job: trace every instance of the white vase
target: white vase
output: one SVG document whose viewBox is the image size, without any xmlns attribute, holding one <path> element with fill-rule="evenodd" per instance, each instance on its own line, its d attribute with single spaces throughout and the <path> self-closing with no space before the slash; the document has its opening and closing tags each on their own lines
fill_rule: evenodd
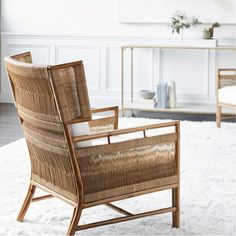
<svg viewBox="0 0 236 236">
<path fill-rule="evenodd" d="M 176 108 L 176 89 L 175 82 L 173 81 L 169 81 L 168 84 L 168 108 L 172 108 L 170 109 Z"/>
<path fill-rule="evenodd" d="M 211 39 L 211 35 L 208 29 L 205 28 L 203 31 L 202 37 L 204 38 L 202 39 Z"/>
<path fill-rule="evenodd" d="M 167 108 L 168 102 L 168 87 L 167 83 L 163 83 L 165 84 L 159 84 L 157 85 L 156 100 L 156 107 L 159 108 L 163 109 Z"/>
</svg>

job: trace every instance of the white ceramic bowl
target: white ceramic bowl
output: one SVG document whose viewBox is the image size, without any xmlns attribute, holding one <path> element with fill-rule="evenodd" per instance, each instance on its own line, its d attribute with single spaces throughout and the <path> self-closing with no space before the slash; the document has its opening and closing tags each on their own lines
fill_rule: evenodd
<svg viewBox="0 0 236 236">
<path fill-rule="evenodd" d="M 151 99 L 155 96 L 155 92 L 151 90 L 140 90 L 139 93 L 142 98 L 147 99 Z"/>
</svg>

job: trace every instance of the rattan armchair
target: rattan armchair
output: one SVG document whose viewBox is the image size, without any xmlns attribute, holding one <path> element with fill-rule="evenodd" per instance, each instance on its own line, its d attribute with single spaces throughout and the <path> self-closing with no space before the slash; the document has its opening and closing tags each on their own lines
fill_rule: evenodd
<svg viewBox="0 0 236 236">
<path fill-rule="evenodd" d="M 221 127 L 221 120 L 225 119 L 232 118 L 236 119 L 236 113 L 232 116 L 222 116 L 222 108 L 227 108 L 236 111 L 236 69 L 219 69 L 218 72 L 218 76 L 216 85 L 217 97 L 217 106 L 216 119 L 217 127 Z"/>
<path fill-rule="evenodd" d="M 163 213 L 172 213 L 172 227 L 179 227 L 179 216 L 180 212 L 179 193 L 180 186 L 179 179 L 180 162 L 179 133 L 179 122 L 171 122 L 126 129 L 118 129 L 118 107 L 91 110 L 88 95 L 84 70 L 82 61 L 50 66 L 32 65 L 31 54 L 27 52 L 22 54 L 4 58 L 14 97 L 15 104 L 18 112 L 30 155 L 31 167 L 31 173 L 29 189 L 22 207 L 18 216 L 18 221 L 23 221 L 30 203 L 54 197 L 58 198 L 71 205 L 74 210 L 67 234 L 74 235 L 76 231 Z M 111 202 L 167 189 L 172 190 L 172 201 L 169 207 L 142 213 L 134 214 L 120 208 Z M 103 204 L 125 216 L 83 225 L 78 224 L 83 209 Z M 72 124 L 89 124 L 91 133 L 73 137 Z M 115 142 L 113 138 L 118 136 L 137 133 L 141 133 L 142 137 Z M 112 116 L 93 119 L 92 113 L 114 111 Z M 43 190 L 48 194 L 38 197 L 34 197 L 36 188 Z M 88 146 L 77 147 L 75 144 L 92 140 L 92 144 Z M 149 133 L 152 129 L 165 130 L 154 136 Z M 107 143 L 99 144 L 95 143 L 99 139 L 105 139 Z"/>
</svg>

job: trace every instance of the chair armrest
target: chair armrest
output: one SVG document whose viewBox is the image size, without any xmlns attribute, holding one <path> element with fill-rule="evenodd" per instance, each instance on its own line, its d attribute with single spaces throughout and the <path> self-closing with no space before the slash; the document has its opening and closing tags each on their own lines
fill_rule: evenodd
<svg viewBox="0 0 236 236">
<path fill-rule="evenodd" d="M 78 123 L 88 122 L 92 120 L 93 119 L 85 118 L 77 117 L 73 119 L 69 121 L 68 120 L 66 124 L 69 125 L 70 125 Z"/>
<path fill-rule="evenodd" d="M 117 129 L 118 127 L 118 121 L 119 113 L 118 106 L 113 106 L 115 107 L 110 107 L 94 109 L 91 110 L 92 114 L 95 114 L 104 112 L 109 111 L 113 111 L 113 115 L 109 116 L 107 116 L 96 119 L 90 118 L 92 119 L 87 118 L 83 118 L 79 117 L 73 119 L 67 122 L 68 125 L 77 124 L 75 123 L 89 122 L 90 128 L 97 127 L 109 124 L 113 125 L 113 129 Z"/>
<path fill-rule="evenodd" d="M 114 128 L 117 129 L 118 127 L 119 108 L 118 106 L 113 106 L 115 107 L 109 107 L 94 109 L 91 110 L 92 114 L 100 113 L 108 111 L 113 111 L 114 113 L 112 117 L 114 116 L 116 118 L 115 125 L 116 126 L 118 126 Z M 68 125 L 70 125 L 83 122 L 96 121 L 96 120 L 91 119 L 87 118 L 77 117 L 67 122 Z M 99 120 L 104 118 L 98 118 L 100 119 L 96 119 Z"/>
<path fill-rule="evenodd" d="M 113 111 L 113 115 L 109 117 L 115 117 L 114 118 L 114 120 L 110 119 L 110 122 L 113 123 L 113 127 L 114 129 L 118 129 L 118 123 L 119 111 L 119 107 L 117 106 L 113 106 L 111 107 L 107 107 L 103 108 L 93 109 L 91 110 L 92 114 L 95 114 L 109 111 Z M 92 127 L 93 126 L 97 126 L 95 125 L 99 126 L 100 125 L 99 121 L 109 122 L 109 118 L 107 120 L 107 117 L 103 117 L 105 118 L 101 118 L 97 119 L 98 122 L 95 121 L 97 120 L 93 120 L 93 122 L 91 122 Z"/>
<path fill-rule="evenodd" d="M 101 108 L 91 109 L 92 114 L 97 113 L 99 113 L 109 111 L 114 111 L 114 115 L 117 115 L 118 117 L 118 108 L 120 107 L 116 106 L 111 106 L 113 107 L 109 107 Z"/>
<path fill-rule="evenodd" d="M 78 136 L 75 136 L 72 138 L 73 142 L 79 142 L 96 139 L 101 138 L 106 138 L 108 139 L 108 143 L 110 143 L 110 137 L 120 135 L 137 132 L 143 131 L 143 136 L 146 137 L 146 131 L 149 130 L 153 129 L 169 127 L 174 126 L 177 133 L 179 133 L 179 121 L 175 121 L 173 122 L 165 122 L 165 123 L 149 125 L 131 128 L 121 129 L 116 130 L 112 131 L 99 133 L 95 134 Z"/>
</svg>

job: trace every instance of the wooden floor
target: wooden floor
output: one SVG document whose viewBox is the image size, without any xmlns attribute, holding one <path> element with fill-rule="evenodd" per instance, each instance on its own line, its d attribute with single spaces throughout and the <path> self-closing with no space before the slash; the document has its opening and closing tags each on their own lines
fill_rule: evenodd
<svg viewBox="0 0 236 236">
<path fill-rule="evenodd" d="M 0 146 L 2 146 L 6 144 L 14 141 L 19 139 L 23 137 L 23 133 L 20 126 L 19 119 L 16 112 L 15 107 L 13 104 L 0 104 Z"/>
</svg>

